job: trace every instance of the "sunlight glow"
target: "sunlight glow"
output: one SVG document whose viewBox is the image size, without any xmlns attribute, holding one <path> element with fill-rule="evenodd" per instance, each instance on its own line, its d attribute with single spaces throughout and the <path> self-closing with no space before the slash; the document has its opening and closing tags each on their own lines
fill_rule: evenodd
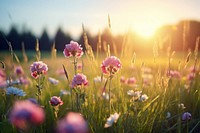
<svg viewBox="0 0 200 133">
<path fill-rule="evenodd" d="M 155 25 L 150 23 L 144 24 L 141 23 L 136 26 L 132 28 L 136 33 L 137 34 L 140 36 L 147 38 L 152 37 L 157 29 L 159 27 Z"/>
<path fill-rule="evenodd" d="M 148 13 L 144 14 L 142 15 L 144 16 L 137 15 L 139 16 L 135 16 L 134 20 L 132 20 L 132 30 L 137 34 L 140 36 L 147 38 L 152 37 L 157 29 L 164 24 L 166 20 L 162 19 L 161 18 L 162 14 L 160 14 L 154 11 L 149 11 Z M 166 17 L 167 19 L 167 14 Z"/>
</svg>

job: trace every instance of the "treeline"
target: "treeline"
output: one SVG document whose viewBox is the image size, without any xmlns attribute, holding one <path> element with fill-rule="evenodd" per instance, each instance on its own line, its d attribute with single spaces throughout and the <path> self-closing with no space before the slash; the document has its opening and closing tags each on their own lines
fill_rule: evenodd
<svg viewBox="0 0 200 133">
<path fill-rule="evenodd" d="M 38 39 L 39 43 L 39 46 L 41 51 L 50 51 L 53 45 L 54 44 L 55 44 L 55 48 L 59 51 L 63 51 L 65 44 L 68 44 L 72 39 L 73 41 L 72 37 L 68 34 L 66 34 L 60 27 L 57 31 L 54 38 L 50 38 L 46 30 L 45 29 L 40 37 L 36 37 L 31 31 L 27 31 L 20 33 L 18 32 L 16 27 L 13 26 L 7 34 L 6 34 L 1 31 L 0 32 L 0 50 L 8 50 L 9 48 L 8 43 L 11 43 L 13 49 L 16 50 L 21 50 L 22 48 L 22 44 L 23 44 L 26 50 L 35 50 L 35 46 Z M 111 35 L 111 33 L 109 29 L 105 29 L 103 33 L 100 35 L 93 35 L 95 36 L 90 35 L 90 33 L 86 31 L 86 33 L 88 40 L 89 43 L 92 47 L 93 51 L 96 51 L 97 49 L 97 45 L 96 45 L 98 41 L 105 40 L 103 41 L 102 42 L 102 46 L 104 43 L 107 44 L 115 43 L 120 45 L 122 42 L 123 36 L 121 35 L 115 36 L 115 37 Z M 81 34 L 78 40 L 74 40 L 81 44 L 85 51 L 84 39 L 83 38 L 83 34 Z M 117 48 L 118 50 L 122 48 L 120 46 L 116 46 L 119 48 Z M 100 39 L 102 40 L 98 40 L 99 38 L 99 36 L 101 36 Z"/>
<path fill-rule="evenodd" d="M 125 34 L 121 35 L 113 35 L 110 29 L 106 29 L 101 33 L 97 35 L 92 35 L 86 31 L 87 35 L 88 41 L 94 51 L 97 51 L 97 49 L 106 51 L 107 45 L 110 45 L 111 52 L 115 51 L 116 52 L 121 52 L 125 47 L 130 50 L 135 51 L 139 51 L 152 50 L 152 47 L 156 42 L 161 50 L 166 50 L 166 48 L 170 46 L 172 50 L 179 51 L 185 51 L 189 49 L 194 50 L 196 42 L 197 37 L 200 36 L 200 22 L 196 21 L 190 21 L 182 21 L 175 25 L 166 25 L 158 29 L 154 36 L 149 39 L 145 39 L 139 36 L 131 31 L 129 31 Z M 26 50 L 35 50 L 36 39 L 38 39 L 40 46 L 40 51 L 50 51 L 54 43 L 56 48 L 59 51 L 63 51 L 65 44 L 67 44 L 73 39 L 70 35 L 65 33 L 61 28 L 58 29 L 54 37 L 55 38 L 50 38 L 46 30 L 44 30 L 41 36 L 37 37 L 30 31 L 25 31 L 21 33 L 18 32 L 16 27 L 13 26 L 7 34 L 6 34 L 1 31 L 0 38 L 0 50 L 8 50 L 9 48 L 7 43 L 10 42 L 14 50 L 22 50 L 22 44 L 24 44 Z M 73 40 L 81 43 L 84 49 L 85 49 L 83 34 L 81 34 L 78 40 Z"/>
</svg>

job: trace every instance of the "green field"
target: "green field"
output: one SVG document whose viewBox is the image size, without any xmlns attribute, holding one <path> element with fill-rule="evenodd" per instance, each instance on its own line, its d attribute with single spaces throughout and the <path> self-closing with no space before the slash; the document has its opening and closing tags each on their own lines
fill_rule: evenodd
<svg viewBox="0 0 200 133">
<path fill-rule="evenodd" d="M 57 122 L 63 118 L 69 112 L 78 112 L 82 114 L 88 125 L 89 132 L 94 133 L 146 133 L 150 132 L 155 133 L 172 133 L 177 132 L 198 133 L 200 130 L 200 78 L 198 56 L 192 53 L 187 59 L 187 53 L 181 54 L 176 53 L 171 56 L 163 52 L 156 55 L 152 53 L 137 53 L 119 54 L 114 56 L 119 58 L 121 62 L 122 68 L 110 78 L 108 75 L 102 74 L 101 67 L 102 62 L 106 58 L 108 53 L 101 53 L 101 55 L 94 54 L 94 59 L 91 53 L 84 53 L 83 57 L 78 59 L 77 63 L 83 66 L 74 70 L 73 58 L 65 58 L 62 53 L 57 54 L 57 57 L 52 57 L 51 52 L 41 52 L 42 57 L 40 60 L 44 62 L 48 67 L 48 71 L 45 75 L 41 75 L 40 84 L 42 93 L 40 97 L 36 96 L 38 92 L 38 80 L 31 77 L 30 67 L 32 63 L 36 61 L 37 52 L 27 52 L 29 62 L 25 62 L 21 52 L 17 52 L 12 56 L 12 52 L 0 52 L 0 58 L 6 67 L 1 69 L 6 75 L 6 80 L 14 81 L 21 77 L 14 72 L 17 66 L 21 66 L 24 72 L 23 76 L 28 80 L 28 84 L 10 84 L 6 86 L 1 86 L 0 102 L 0 132 L 4 133 L 11 132 L 29 132 L 46 133 L 56 132 Z M 28 129 L 20 129 L 11 124 L 9 120 L 9 116 L 15 101 L 28 99 L 29 98 L 35 98 L 42 107 L 45 112 L 45 120 L 40 124 L 36 126 L 30 125 Z M 87 87 L 82 85 L 81 90 L 69 87 L 76 72 L 86 75 L 88 82 Z M 23 90 L 26 94 L 25 96 L 7 95 L 6 90 L 9 86 L 13 86 Z M 56 110 L 49 102 L 52 96 L 59 96 L 64 104 L 59 106 L 59 110 Z M 106 122 L 110 115 L 115 113 L 119 113 L 119 117 L 109 128 L 104 128 Z M 53 84 L 48 81 L 49 76 L 59 80 L 58 84 Z M 72 91 L 72 94 L 60 95 L 60 90 Z M 185 112 L 189 112 L 192 116 L 186 119 L 182 118 Z M 168 74 L 169 70 L 178 72 L 178 76 Z M 98 76 L 107 80 L 93 81 Z M 195 65 L 195 71 L 191 72 L 189 68 Z M 142 91 L 140 96 L 136 96 L 136 91 Z M 67 78 L 63 71 L 64 64 L 67 74 Z M 149 98 L 142 99 L 144 93 Z M 193 77 L 191 79 L 187 78 L 190 73 Z M 132 89 L 132 94 L 126 93 Z M 134 77 L 135 81 L 128 80 Z M 122 76 L 126 79 L 124 83 Z M 54 112 L 57 111 L 57 116 Z"/>
</svg>

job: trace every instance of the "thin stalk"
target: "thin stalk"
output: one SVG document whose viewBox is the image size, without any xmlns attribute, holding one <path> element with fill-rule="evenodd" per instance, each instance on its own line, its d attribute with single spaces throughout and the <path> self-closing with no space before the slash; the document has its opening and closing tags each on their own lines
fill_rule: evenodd
<svg viewBox="0 0 200 133">
<path fill-rule="evenodd" d="M 54 107 L 53 106 L 55 118 L 57 121 L 59 109 L 59 105 L 58 105 Z"/>
<path fill-rule="evenodd" d="M 74 75 L 78 74 L 77 73 L 77 58 L 75 56 L 73 61 L 74 67 Z M 71 107 L 73 111 L 73 90 L 72 89 L 74 88 L 71 88 Z M 77 94 L 78 96 L 77 92 L 75 92 L 76 94 L 76 101 L 77 103 L 75 104 L 78 104 L 78 97 Z M 77 106 L 77 111 L 78 109 L 78 105 Z"/>
<path fill-rule="evenodd" d="M 109 79 L 109 114 L 111 114 L 111 90 L 110 92 L 111 86 L 111 82 L 112 78 L 110 76 Z"/>
<path fill-rule="evenodd" d="M 76 76 L 77 72 L 77 60 L 75 56 L 74 58 L 74 62 L 73 60 L 74 68 L 74 73 Z"/>
<path fill-rule="evenodd" d="M 73 89 L 71 87 L 70 91 L 71 95 L 71 107 L 73 111 Z"/>
<path fill-rule="evenodd" d="M 76 94 L 76 106 L 78 112 L 79 110 L 79 96 L 77 92 Z"/>
<path fill-rule="evenodd" d="M 37 92 L 38 90 L 37 95 L 38 103 L 40 103 L 41 89 L 42 89 L 41 84 L 41 80 L 40 82 L 41 78 L 41 75 L 39 75 L 37 87 L 36 85 L 37 89 Z"/>
</svg>

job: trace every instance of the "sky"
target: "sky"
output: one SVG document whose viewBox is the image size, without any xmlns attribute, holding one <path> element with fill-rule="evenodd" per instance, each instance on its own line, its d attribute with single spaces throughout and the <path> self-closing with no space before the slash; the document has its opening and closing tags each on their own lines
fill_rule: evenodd
<svg viewBox="0 0 200 133">
<path fill-rule="evenodd" d="M 65 32 L 70 34 L 71 36 L 75 38 L 79 37 L 82 30 L 82 23 L 88 31 L 92 34 L 96 34 L 99 32 L 103 32 L 104 28 L 108 26 L 108 15 L 110 16 L 111 24 L 111 29 L 113 33 L 124 33 L 130 30 L 132 30 L 141 35 L 148 36 L 152 35 L 155 30 L 161 26 L 167 24 L 176 24 L 181 20 L 192 19 L 196 20 L 200 20 L 200 0 L 0 0 L 0 29 L 6 32 L 8 32 L 12 24 L 16 25 L 19 31 L 25 29 L 31 31 L 38 36 L 40 36 L 43 30 L 46 29 L 51 37 L 53 37 L 59 27 Z"/>
</svg>

